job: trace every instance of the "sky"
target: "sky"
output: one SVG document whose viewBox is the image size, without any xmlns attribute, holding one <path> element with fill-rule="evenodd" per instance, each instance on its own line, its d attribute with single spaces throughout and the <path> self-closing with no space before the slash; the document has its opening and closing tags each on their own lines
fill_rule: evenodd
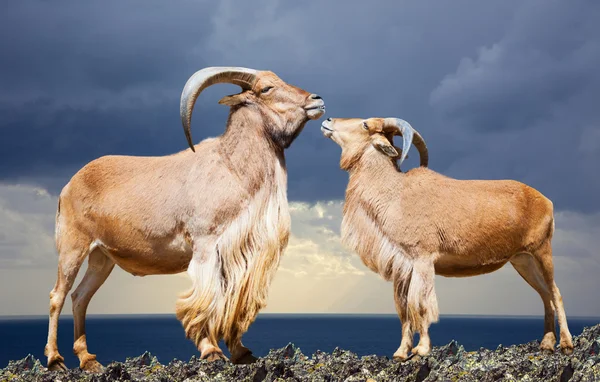
<svg viewBox="0 0 600 382">
<path fill-rule="evenodd" d="M 240 66 L 273 71 L 287 82 L 324 97 L 328 117 L 400 117 L 410 122 L 424 136 L 430 151 L 429 168 L 457 179 L 514 179 L 533 186 L 553 201 L 556 215 L 554 246 L 555 275 L 568 316 L 600 316 L 600 201 L 600 107 L 600 3 L 593 0 L 460 1 L 429 3 L 413 1 L 315 1 L 157 1 L 49 2 L 28 0 L 4 4 L 0 17 L 0 299 L 0 315 L 48 314 L 48 294 L 55 283 L 57 260 L 54 244 L 54 218 L 58 193 L 76 171 L 91 160 L 106 154 L 167 155 L 187 148 L 179 116 L 179 99 L 183 85 L 192 73 L 206 66 Z M 290 242 L 273 283 L 265 313 L 395 313 L 391 285 L 372 273 L 340 241 L 340 224 L 347 174 L 339 168 L 340 147 L 321 136 L 320 121 L 311 121 L 286 153 L 292 230 Z M 543 315 L 541 298 L 508 265 L 493 274 L 462 279 L 435 278 L 441 314 Z M 190 285 L 186 275 L 134 277 L 117 268 L 90 303 L 89 314 L 173 313 L 176 297 Z M 240 91 L 237 86 L 223 84 L 204 90 L 193 113 L 193 135 L 196 142 L 223 133 L 229 109 L 216 103 L 222 96 Z M 412 155 L 402 166 L 405 170 L 418 164 L 418 155 Z M 69 298 L 63 314 L 71 314 Z"/>
</svg>

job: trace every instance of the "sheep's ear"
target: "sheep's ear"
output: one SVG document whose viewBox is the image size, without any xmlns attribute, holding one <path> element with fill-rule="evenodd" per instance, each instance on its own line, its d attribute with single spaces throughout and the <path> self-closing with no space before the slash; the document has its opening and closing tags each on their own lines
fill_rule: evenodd
<svg viewBox="0 0 600 382">
<path fill-rule="evenodd" d="M 393 146 L 398 153 L 398 157 L 401 156 L 402 152 L 402 148 L 399 147 L 394 145 L 395 146 Z M 408 159 L 410 156 L 411 155 L 406 155 L 405 159 Z"/>
<path fill-rule="evenodd" d="M 222 98 L 218 103 L 224 105 L 230 106 L 234 106 L 246 103 L 247 102 L 247 98 L 244 93 L 238 93 L 240 94 L 229 95 Z"/>
<path fill-rule="evenodd" d="M 379 134 L 375 134 L 372 138 L 372 142 L 373 146 L 384 153 L 390 157 L 396 157 L 400 154 L 398 152 L 390 142 L 387 138 Z"/>
</svg>

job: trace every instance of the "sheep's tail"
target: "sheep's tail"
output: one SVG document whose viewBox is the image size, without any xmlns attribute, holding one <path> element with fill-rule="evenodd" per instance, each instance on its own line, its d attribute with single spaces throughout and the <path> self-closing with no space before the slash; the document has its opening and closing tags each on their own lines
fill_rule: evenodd
<svg viewBox="0 0 600 382">
<path fill-rule="evenodd" d="M 57 204 L 57 208 L 55 216 L 55 245 L 57 248 L 58 244 L 58 240 L 60 235 L 60 223 L 59 225 L 60 212 L 61 196 L 59 196 Z"/>
</svg>

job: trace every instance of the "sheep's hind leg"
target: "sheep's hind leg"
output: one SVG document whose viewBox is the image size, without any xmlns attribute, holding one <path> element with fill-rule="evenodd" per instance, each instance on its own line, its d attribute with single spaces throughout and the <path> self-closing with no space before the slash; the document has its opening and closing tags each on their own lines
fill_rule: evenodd
<svg viewBox="0 0 600 382">
<path fill-rule="evenodd" d="M 70 240 L 60 240 L 59 253 L 57 280 L 53 289 L 50 293 L 50 302 L 49 329 L 47 343 L 43 352 L 47 357 L 47 365 L 48 369 L 54 371 L 67 370 L 63 357 L 59 354 L 57 342 L 58 323 L 59 317 L 63 307 L 66 296 L 72 287 L 78 272 L 88 252 L 89 244 L 78 239 L 73 233 Z"/>
<path fill-rule="evenodd" d="M 552 251 L 550 241 L 548 241 L 538 249 L 533 255 L 539 263 L 547 288 L 551 291 L 554 307 L 555 308 L 558 320 L 560 332 L 560 346 L 563 353 L 568 355 L 573 353 L 573 348 L 572 336 L 569 330 L 565 311 L 561 294 L 554 280 L 554 270 L 552 258 Z"/>
<path fill-rule="evenodd" d="M 72 294 L 74 325 L 74 343 L 73 350 L 79 359 L 81 369 L 91 372 L 101 372 L 103 369 L 102 365 L 96 360 L 96 355 L 88 353 L 85 329 L 85 319 L 88 306 L 91 299 L 97 291 L 107 279 L 114 267 L 115 263 L 103 253 L 99 249 L 95 249 L 90 253 L 88 261 L 88 267 L 82 280 L 76 289 Z"/>
<path fill-rule="evenodd" d="M 555 322 L 555 313 L 552 298 L 552 294 L 551 290 L 546 283 L 540 264 L 533 256 L 527 253 L 523 253 L 514 256 L 510 261 L 513 266 L 516 270 L 529 285 L 538 292 L 543 301 L 544 307 L 544 335 L 540 347 L 541 351 L 553 352 L 556 343 Z"/>
</svg>

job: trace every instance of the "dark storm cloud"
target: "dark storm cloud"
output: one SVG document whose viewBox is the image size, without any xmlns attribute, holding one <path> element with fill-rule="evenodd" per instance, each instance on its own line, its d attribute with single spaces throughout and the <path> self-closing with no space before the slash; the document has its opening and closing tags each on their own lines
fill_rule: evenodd
<svg viewBox="0 0 600 382">
<path fill-rule="evenodd" d="M 508 24 L 504 37 L 498 41 L 481 48 L 478 54 L 462 59 L 455 73 L 449 74 L 433 92 L 431 99 L 433 105 L 447 116 L 462 122 L 470 127 L 484 131 L 497 130 L 521 129 L 551 116 L 554 107 L 578 107 L 573 114 L 585 113 L 585 117 L 593 116 L 596 110 L 590 110 L 589 96 L 599 92 L 600 75 L 597 69 L 600 64 L 600 25 L 596 22 L 600 16 L 600 4 L 593 2 L 550 2 L 537 0 L 529 2 L 520 8 L 512 21 Z M 576 105 L 567 105 L 576 96 Z"/>
<path fill-rule="evenodd" d="M 144 91 L 159 91 L 152 96 L 159 98 L 177 88 L 173 82 L 185 80 L 189 70 L 204 63 L 202 57 L 191 53 L 189 47 L 202 42 L 209 29 L 208 24 L 209 15 L 201 11 L 204 7 L 201 2 L 182 2 L 177 10 L 162 2 L 152 1 L 142 3 L 113 1 L 89 3 L 27 1 L 12 3 L 4 8 L 2 15 L 0 47 L 3 52 L 2 70 L 0 74 L 3 86 L 2 100 L 17 103 L 38 98 L 50 98 L 59 105 L 96 106 L 97 101 L 102 105 L 120 103 L 129 95 L 143 96 Z M 193 26 L 194 33 L 190 33 L 189 26 Z"/>
<path fill-rule="evenodd" d="M 600 209 L 600 179 L 597 174 L 600 161 L 600 110 L 597 103 L 600 98 L 600 26 L 600 3 L 587 1 L 564 2 L 530 1 L 518 9 L 512 21 L 507 25 L 504 37 L 494 43 L 484 47 L 475 55 L 463 58 L 454 73 L 445 77 L 431 95 L 431 104 L 440 116 L 464 143 L 465 154 L 454 163 L 448 173 L 462 177 L 474 177 L 515 178 L 536 187 L 552 199 L 557 209 L 570 209 L 587 212 Z"/>
<path fill-rule="evenodd" d="M 0 17 L 0 47 L 4 55 L 0 67 L 0 178 L 22 179 L 58 190 L 77 168 L 99 155 L 111 153 L 146 155 L 161 155 L 186 148 L 178 114 L 179 93 L 190 74 L 204 66 L 231 65 L 273 70 L 288 82 L 324 96 L 329 117 L 399 116 L 411 122 L 426 137 L 431 153 L 431 166 L 438 171 L 464 177 L 512 177 L 539 186 L 563 208 L 600 207 L 592 197 L 600 188 L 590 177 L 592 159 L 598 160 L 600 145 L 597 127 L 598 113 L 591 107 L 591 97 L 598 92 L 597 76 L 592 69 L 598 44 L 591 21 L 596 4 L 580 2 L 567 9 L 551 2 L 541 11 L 538 3 L 510 1 L 438 3 L 434 9 L 418 2 L 289 2 L 269 1 L 247 2 L 105 2 L 99 3 L 13 2 Z M 343 197 L 347 176 L 338 167 L 340 148 L 322 136 L 313 120 L 287 152 L 290 200 L 338 199 Z M 239 91 L 235 86 L 219 85 L 205 91 L 194 113 L 193 134 L 196 141 L 222 133 L 228 110 L 215 103 L 221 96 Z M 560 123 L 569 126 L 571 134 L 560 134 L 556 128 Z M 412 152 L 407 164 L 414 167 L 419 157 Z M 568 182 L 579 184 L 576 201 Z M 566 150 L 560 153 L 561 138 Z M 521 147 L 517 154 L 508 148 Z"/>
</svg>

